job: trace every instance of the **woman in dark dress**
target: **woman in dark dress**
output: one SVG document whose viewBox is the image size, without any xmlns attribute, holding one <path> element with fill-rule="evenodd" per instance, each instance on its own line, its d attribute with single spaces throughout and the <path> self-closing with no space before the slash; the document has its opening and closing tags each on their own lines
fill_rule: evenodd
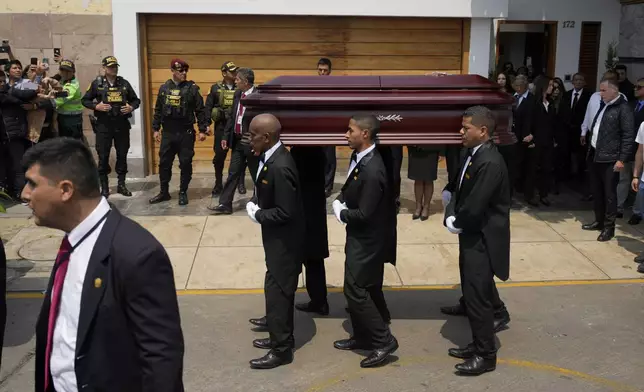
<svg viewBox="0 0 644 392">
<path fill-rule="evenodd" d="M 432 146 L 408 146 L 408 178 L 414 181 L 414 190 L 416 206 L 412 219 L 419 219 L 423 221 L 427 220 L 429 216 L 429 211 L 434 189 L 434 182 L 437 178 L 437 174 L 439 155 L 439 148 Z"/>
</svg>

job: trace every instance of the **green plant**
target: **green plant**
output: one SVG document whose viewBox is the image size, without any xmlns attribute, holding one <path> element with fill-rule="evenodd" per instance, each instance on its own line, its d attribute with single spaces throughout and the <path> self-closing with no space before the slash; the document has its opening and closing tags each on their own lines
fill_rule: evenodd
<svg viewBox="0 0 644 392">
<path fill-rule="evenodd" d="M 605 67 L 607 71 L 610 70 L 614 70 L 614 68 L 618 65 L 619 59 L 617 52 L 617 45 L 618 45 L 616 41 L 611 41 L 608 45 L 606 54 Z"/>
<path fill-rule="evenodd" d="M 9 195 L 4 192 L 0 191 L 0 213 L 4 213 L 6 212 L 6 208 L 2 202 L 3 198 L 5 200 L 11 201 L 12 199 Z"/>
</svg>

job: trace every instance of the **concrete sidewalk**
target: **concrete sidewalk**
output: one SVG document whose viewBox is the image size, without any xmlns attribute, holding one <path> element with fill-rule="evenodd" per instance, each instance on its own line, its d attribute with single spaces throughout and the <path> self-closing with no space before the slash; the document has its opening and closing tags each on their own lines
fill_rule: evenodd
<svg viewBox="0 0 644 392">
<path fill-rule="evenodd" d="M 365 352 L 341 352 L 333 348 L 332 341 L 348 337 L 351 328 L 344 311 L 345 301 L 341 293 L 330 294 L 331 316 L 313 318 L 307 314 L 296 311 L 295 324 L 296 351 L 294 364 L 267 371 L 250 370 L 248 360 L 264 355 L 265 351 L 253 348 L 251 340 L 268 336 L 265 332 L 254 332 L 246 319 L 263 315 L 265 303 L 262 295 L 182 295 L 179 299 L 185 341 L 184 380 L 186 391 L 193 392 L 393 392 L 443 391 L 548 392 L 634 392 L 643 390 L 644 374 L 641 370 L 642 340 L 644 333 L 644 314 L 641 310 L 644 293 L 641 284 L 593 284 L 581 286 L 500 288 L 500 295 L 508 306 L 512 319 L 508 329 L 497 334 L 500 349 L 497 370 L 479 377 L 462 377 L 454 374 L 454 365 L 460 361 L 447 355 L 448 348 L 469 343 L 470 333 L 466 318 L 441 315 L 438 307 L 456 303 L 460 294 L 457 290 L 385 291 L 393 319 L 391 329 L 401 346 L 385 367 L 360 370 L 359 363 Z M 14 392 L 33 391 L 34 353 L 33 327 L 40 305 L 40 299 L 9 299 L 9 316 L 0 381 L 0 391 Z M 307 294 L 298 294 L 298 301 L 304 300 Z"/>
</svg>

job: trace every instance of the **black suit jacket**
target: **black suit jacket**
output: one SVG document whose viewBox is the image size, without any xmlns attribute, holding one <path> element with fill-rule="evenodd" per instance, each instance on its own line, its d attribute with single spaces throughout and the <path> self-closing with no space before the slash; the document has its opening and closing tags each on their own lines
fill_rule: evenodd
<svg viewBox="0 0 644 392">
<path fill-rule="evenodd" d="M 459 242 L 462 249 L 473 249 L 478 248 L 488 254 L 494 274 L 503 281 L 509 279 L 510 248 L 510 221 L 509 217 L 511 201 L 508 173 L 503 158 L 493 143 L 489 142 L 481 146 L 474 155 L 466 170 L 460 188 L 459 184 L 461 169 L 457 178 L 449 184 L 445 189 L 453 193 L 445 212 L 445 219 L 450 216 L 455 216 L 454 226 L 463 230 L 459 237 Z M 461 165 L 465 163 L 467 157 L 466 153 Z"/>
<path fill-rule="evenodd" d="M 584 88 L 578 98 L 578 101 L 574 108 L 571 107 L 574 91 L 573 89 L 566 92 L 562 100 L 560 109 L 561 117 L 569 130 L 571 138 L 578 141 L 581 134 L 581 128 L 589 102 L 593 92 L 586 88 Z"/>
<path fill-rule="evenodd" d="M 296 290 L 298 281 L 290 278 L 298 275 L 301 271 L 305 226 L 301 195 L 301 188 L 295 163 L 287 149 L 282 145 L 276 150 L 264 164 L 256 180 L 256 193 L 254 197 L 260 209 L 254 216 L 261 226 L 263 243 L 267 268 L 285 292 Z"/>
<path fill-rule="evenodd" d="M 145 229 L 112 207 L 91 255 L 83 287 L 77 337 L 75 369 L 79 390 L 86 392 L 180 392 L 184 391 L 182 379 L 184 346 L 172 266 L 163 246 Z M 51 277 L 36 326 L 36 353 L 35 392 L 44 392 L 45 355 L 47 340 L 48 321 L 53 281 Z"/>
<path fill-rule="evenodd" d="M 513 110 L 513 127 L 512 129 L 516 136 L 520 144 L 526 136 L 531 135 L 532 129 L 532 121 L 535 103 L 535 98 L 532 93 L 528 92 L 526 98 L 524 98 L 519 106 L 514 105 Z"/>
<path fill-rule="evenodd" d="M 306 234 L 304 242 L 304 258 L 308 260 L 329 258 L 327 215 L 327 205 L 325 193 L 325 167 L 326 159 L 323 147 L 315 146 L 293 146 L 290 151 L 296 165 L 300 183 L 306 229 Z"/>
<path fill-rule="evenodd" d="M 555 136 L 557 133 L 557 116 L 555 104 L 551 102 L 548 107 L 548 109 L 546 109 L 542 102 L 535 102 L 535 107 L 533 113 L 532 124 L 532 128 L 531 132 L 534 138 L 534 142 L 536 146 L 544 148 L 554 147 L 555 140 Z"/>
<path fill-rule="evenodd" d="M 346 243 L 345 247 L 346 261 L 345 266 L 361 287 L 368 287 L 382 284 L 382 267 L 391 255 L 391 210 L 392 206 L 389 182 L 387 171 L 379 152 L 375 149 L 362 158 L 347 179 L 337 199 L 347 205 L 348 209 L 342 211 L 340 218 L 346 225 Z"/>
<path fill-rule="evenodd" d="M 224 136 L 223 140 L 227 140 L 229 148 L 231 147 L 234 139 L 234 132 L 235 126 L 237 119 L 237 113 L 242 94 L 242 90 L 238 90 L 234 92 L 233 104 L 231 114 L 228 118 L 224 130 Z M 244 116 L 241 126 L 241 131 L 242 135 L 248 135 L 244 140 L 248 139 L 249 126 L 252 119 L 250 116 Z M 253 91 L 250 95 L 256 92 L 258 88 L 254 87 Z"/>
</svg>

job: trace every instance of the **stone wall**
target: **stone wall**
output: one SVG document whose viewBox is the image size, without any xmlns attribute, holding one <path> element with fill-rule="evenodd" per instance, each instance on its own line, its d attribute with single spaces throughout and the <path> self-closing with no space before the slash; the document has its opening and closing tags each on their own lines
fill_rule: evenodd
<svg viewBox="0 0 644 392">
<path fill-rule="evenodd" d="M 644 4 L 633 4 L 629 5 L 622 5 L 620 27 L 620 36 L 618 52 L 621 62 L 628 66 L 628 73 L 629 79 L 633 82 L 638 79 L 644 77 Z"/>
<path fill-rule="evenodd" d="M 101 69 L 101 61 L 103 57 L 113 54 L 112 25 L 112 17 L 108 14 L 84 14 L 2 13 L 0 17 L 0 39 L 9 40 L 14 54 L 25 66 L 30 63 L 30 57 L 48 58 L 54 72 L 56 71 L 56 65 L 53 61 L 53 48 L 60 48 L 62 56 L 76 62 L 77 74 L 83 92 Z M 94 143 L 94 136 L 87 117 L 84 122 L 87 137 L 92 146 Z M 0 53 L 3 59 L 7 56 Z"/>
</svg>

